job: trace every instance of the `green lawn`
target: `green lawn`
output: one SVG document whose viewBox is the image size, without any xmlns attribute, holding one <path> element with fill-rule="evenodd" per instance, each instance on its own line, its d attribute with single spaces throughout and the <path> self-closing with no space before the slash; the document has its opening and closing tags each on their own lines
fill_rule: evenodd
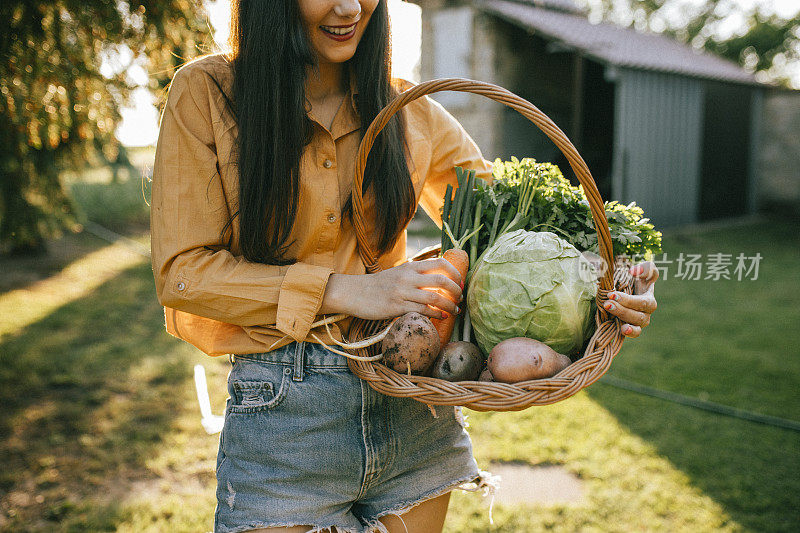
<svg viewBox="0 0 800 533">
<path fill-rule="evenodd" d="M 53 255 L 48 261 L 1 260 L 5 280 L 0 288 L 0 463 L 0 531 L 153 531 L 188 532 L 209 531 L 212 527 L 217 439 L 201 430 L 191 370 L 198 361 L 206 366 L 214 410 L 223 411 L 228 359 L 210 358 L 164 333 L 162 311 L 155 298 L 150 263 L 87 234 L 69 235 L 52 245 Z M 800 433 L 727 418 L 616 389 L 600 382 L 565 402 L 515 413 L 467 413 L 478 464 L 490 470 L 493 460 L 562 465 L 585 481 L 585 501 L 571 505 L 494 507 L 494 527 L 487 523 L 488 500 L 477 494 L 455 493 L 448 520 L 447 532 L 608 531 L 793 531 L 800 522 Z M 683 281 L 669 277 L 656 285 L 659 309 L 641 339 L 627 340 L 610 373 L 652 386 L 771 415 L 800 420 L 799 361 L 800 323 L 798 255 L 800 237 L 791 223 L 776 221 L 689 235 L 666 235 L 665 248 L 669 254 L 727 252 L 763 255 L 757 281 Z"/>
<path fill-rule="evenodd" d="M 504 510 L 496 516 L 497 531 L 534 531 L 538 529 L 616 531 L 797 531 L 800 520 L 800 433 L 725 417 L 615 389 L 600 382 L 577 396 L 552 407 L 533 408 L 520 413 L 471 414 L 470 418 L 477 456 L 485 462 L 496 459 L 562 464 L 589 483 L 589 504 L 583 507 L 559 507 Z M 800 420 L 800 352 L 800 306 L 796 305 L 800 288 L 800 237 L 791 222 L 768 222 L 744 227 L 665 237 L 668 259 L 682 253 L 727 253 L 763 256 L 757 281 L 692 281 L 675 279 L 669 266 L 666 279 L 657 283 L 658 310 L 641 339 L 626 341 L 609 374 L 668 390 L 774 416 Z M 452 531 L 479 531 L 482 523 L 472 499 L 457 499 L 473 514 L 452 521 Z"/>
<path fill-rule="evenodd" d="M 75 203 L 79 221 L 84 222 L 88 219 L 115 231 L 123 232 L 135 229 L 146 231 L 149 227 L 150 176 L 155 153 L 152 147 L 128 148 L 128 155 L 133 167 L 119 169 L 117 179 L 113 180 L 112 173 L 108 166 L 64 172 L 62 178 Z"/>
</svg>

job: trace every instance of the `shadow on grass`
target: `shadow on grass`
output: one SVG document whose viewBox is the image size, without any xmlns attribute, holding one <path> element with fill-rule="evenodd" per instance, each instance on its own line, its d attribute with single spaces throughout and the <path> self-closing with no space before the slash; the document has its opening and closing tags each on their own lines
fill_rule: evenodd
<svg viewBox="0 0 800 533">
<path fill-rule="evenodd" d="M 0 423 L 0 518 L 0 531 L 53 531 L 58 523 L 70 522 L 69 531 L 112 531 L 125 514 L 113 499 L 131 482 L 155 477 L 148 467 L 192 391 L 186 385 L 192 370 L 185 350 L 176 350 L 176 342 L 164 333 L 162 310 L 155 298 L 150 264 L 144 263 L 126 270 L 82 298 L 57 309 L 44 319 L 4 339 L 0 345 L 0 402 L 4 408 Z M 81 503 L 84 498 L 108 495 L 109 503 L 94 509 Z"/>
<path fill-rule="evenodd" d="M 127 179 L 117 182 L 76 180 L 68 185 L 68 191 L 75 204 L 77 220 L 81 223 L 92 221 L 123 235 L 138 235 L 149 231 L 149 182 L 143 176 L 144 169 L 136 169 Z M 75 233 L 65 229 L 63 235 L 46 241 L 47 254 L 25 257 L 0 255 L 0 272 L 5 273 L 0 279 L 0 293 L 17 289 L 23 289 L 58 272 L 68 264 L 99 248 L 103 242 L 85 232 Z M 147 159 L 149 151 L 145 150 L 137 154 L 137 160 Z M 97 172 L 110 172 L 108 168 L 102 166 Z"/>
<path fill-rule="evenodd" d="M 656 447 L 659 452 L 689 477 L 693 485 L 722 505 L 731 518 L 749 530 L 784 532 L 794 531 L 800 521 L 800 461 L 797 456 L 800 445 L 800 435 L 793 432 L 700 412 L 688 407 L 666 404 L 659 400 L 641 396 L 604 385 L 602 381 L 589 389 L 589 396 L 614 415 L 621 424 Z"/>
<path fill-rule="evenodd" d="M 681 253 L 703 253 L 705 261 L 710 253 L 763 254 L 758 279 L 743 281 L 691 281 L 675 279 L 675 264 L 669 274 L 673 277 L 658 282 L 655 290 L 660 307 L 641 339 L 627 341 L 609 372 L 617 376 L 663 389 L 778 417 L 800 420 L 800 398 L 797 394 L 800 362 L 796 356 L 800 337 L 800 314 L 795 297 L 800 291 L 800 276 L 795 265 L 800 242 L 795 228 L 785 222 L 771 221 L 765 224 L 665 238 L 665 249 L 673 260 Z M 800 518 L 800 433 L 709 413 L 620 390 L 601 382 L 587 389 L 587 393 L 629 429 L 652 444 L 706 494 L 722 505 L 734 520 L 746 528 L 757 531 L 796 531 Z"/>
<path fill-rule="evenodd" d="M 25 289 L 37 282 L 56 274 L 68 265 L 109 244 L 86 232 L 72 233 L 67 231 L 62 237 L 46 241 L 47 255 L 15 256 L 0 255 L 0 270 L 3 274 L 0 278 L 0 294 L 14 290 Z"/>
</svg>

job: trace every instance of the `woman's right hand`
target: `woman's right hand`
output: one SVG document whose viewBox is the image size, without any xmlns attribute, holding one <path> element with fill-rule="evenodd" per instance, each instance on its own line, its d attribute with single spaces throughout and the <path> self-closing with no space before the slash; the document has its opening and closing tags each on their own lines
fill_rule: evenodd
<svg viewBox="0 0 800 533">
<path fill-rule="evenodd" d="M 445 314 L 458 314 L 458 305 L 462 297 L 462 280 L 456 268 L 443 258 L 410 261 L 389 269 L 372 274 L 358 275 L 330 274 L 320 313 L 343 313 L 361 318 L 373 320 L 397 317 L 408 312 L 416 312 L 435 319 L 444 318 Z"/>
</svg>

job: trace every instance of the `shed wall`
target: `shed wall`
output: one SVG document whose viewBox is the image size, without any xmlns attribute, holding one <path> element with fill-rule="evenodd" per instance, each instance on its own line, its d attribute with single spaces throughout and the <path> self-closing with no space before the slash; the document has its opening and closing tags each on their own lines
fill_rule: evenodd
<svg viewBox="0 0 800 533">
<path fill-rule="evenodd" d="M 704 89 L 701 80 L 652 72 L 623 69 L 611 69 L 608 76 L 616 80 L 613 179 L 612 197 L 624 202 L 635 201 L 658 227 L 696 222 L 698 210 L 700 161 Z"/>
<path fill-rule="evenodd" d="M 703 140 L 701 162 L 701 174 L 698 219 L 707 220 L 740 216 L 749 213 L 750 170 L 750 150 L 753 128 L 751 123 L 752 105 L 754 89 L 748 86 L 708 80 L 705 84 Z"/>
<path fill-rule="evenodd" d="M 760 208 L 776 208 L 800 214 L 800 91 L 772 90 L 764 94 L 763 109 L 763 118 L 761 122 L 762 133 L 755 149 L 757 156 L 757 174 L 760 180 L 758 195 L 754 196 Z"/>
<path fill-rule="evenodd" d="M 493 18 L 466 8 L 444 8 L 445 1 L 423 2 L 422 19 L 422 45 L 420 71 L 422 81 L 446 77 L 462 77 L 496 83 L 495 67 L 496 61 L 495 54 L 497 33 Z M 469 93 L 442 91 L 429 96 L 438 101 L 462 124 L 481 150 L 486 159 L 492 160 L 500 155 L 497 134 L 503 105 L 485 97 Z M 448 56 L 457 52 L 459 58 L 448 65 Z M 442 43 L 447 39 L 455 39 L 445 49 Z M 466 43 L 469 49 L 462 47 Z"/>
</svg>

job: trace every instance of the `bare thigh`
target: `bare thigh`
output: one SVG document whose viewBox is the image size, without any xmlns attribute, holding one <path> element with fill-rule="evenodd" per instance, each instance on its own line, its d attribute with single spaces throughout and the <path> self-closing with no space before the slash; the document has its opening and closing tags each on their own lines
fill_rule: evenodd
<svg viewBox="0 0 800 533">
<path fill-rule="evenodd" d="M 392 533 L 441 533 L 447 512 L 451 493 L 449 492 L 423 502 L 404 513 L 399 517 L 395 515 L 387 515 L 379 519 L 387 528 Z"/>
<path fill-rule="evenodd" d="M 448 492 L 437 497 L 424 501 L 401 515 L 386 515 L 379 519 L 391 533 L 441 533 L 447 512 L 451 493 Z M 252 530 L 248 533 L 304 533 L 314 528 L 310 526 L 294 526 L 292 527 L 277 527 Z"/>
</svg>

